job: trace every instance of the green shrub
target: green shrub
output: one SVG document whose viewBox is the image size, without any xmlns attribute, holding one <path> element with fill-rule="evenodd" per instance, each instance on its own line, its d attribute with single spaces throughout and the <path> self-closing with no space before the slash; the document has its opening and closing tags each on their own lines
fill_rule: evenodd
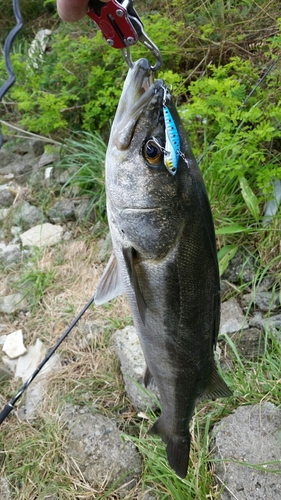
<svg viewBox="0 0 281 500">
<path fill-rule="evenodd" d="M 47 135 L 70 133 L 77 130 L 108 132 L 109 122 L 113 117 L 118 103 L 124 80 L 128 69 L 120 50 L 114 50 L 107 45 L 101 33 L 94 25 L 84 21 L 79 24 L 78 36 L 76 31 L 69 32 L 73 27 L 62 24 L 58 31 L 53 34 L 50 53 L 44 54 L 42 63 L 38 69 L 33 68 L 27 54 L 26 44 L 20 45 L 18 51 L 11 57 L 17 78 L 16 82 L 9 92 L 9 96 L 15 104 L 14 109 L 21 124 L 30 131 Z M 157 14 L 151 14 L 146 20 L 147 29 L 151 37 L 158 46 L 165 46 L 166 35 L 170 40 L 169 49 L 163 51 L 164 67 L 172 82 L 182 80 L 179 76 L 172 76 L 179 67 L 181 56 L 176 37 L 179 24 L 171 25 L 170 20 Z M 154 64 L 153 56 L 141 43 L 132 50 L 134 59 L 143 56 L 151 58 L 151 63 Z M 6 78 L 3 60 L 0 64 L 0 84 Z"/>
<path fill-rule="evenodd" d="M 243 195 L 242 183 L 249 182 L 256 195 L 266 194 L 271 188 L 271 182 L 274 177 L 281 178 L 280 155 L 280 147 L 281 131 L 279 126 L 281 115 L 281 90 L 279 85 L 280 69 L 276 68 L 269 76 L 265 85 L 258 87 L 255 93 L 248 99 L 244 101 L 250 91 L 259 78 L 259 71 L 248 61 L 243 61 L 236 56 L 229 63 L 222 67 L 209 66 L 208 73 L 203 78 L 191 83 L 189 88 L 190 100 L 188 104 L 181 107 L 180 112 L 189 134 L 193 149 L 197 157 L 205 150 L 200 166 L 203 171 L 208 182 L 226 187 L 233 190 L 233 185 L 240 186 Z"/>
</svg>

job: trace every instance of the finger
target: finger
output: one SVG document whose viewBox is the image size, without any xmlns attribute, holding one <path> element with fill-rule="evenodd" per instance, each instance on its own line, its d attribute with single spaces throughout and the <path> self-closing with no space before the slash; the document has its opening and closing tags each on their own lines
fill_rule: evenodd
<svg viewBox="0 0 281 500">
<path fill-rule="evenodd" d="M 87 13 L 89 0 L 57 0 L 57 8 L 59 16 L 65 21 L 72 22 L 77 21 L 83 18 Z M 111 0 L 102 0 L 100 1 L 107 2 Z"/>
</svg>

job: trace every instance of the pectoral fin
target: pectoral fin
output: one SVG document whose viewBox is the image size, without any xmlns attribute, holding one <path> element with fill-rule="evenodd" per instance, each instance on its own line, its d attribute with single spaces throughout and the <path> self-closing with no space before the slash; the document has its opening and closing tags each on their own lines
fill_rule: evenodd
<svg viewBox="0 0 281 500">
<path fill-rule="evenodd" d="M 219 374 L 215 365 L 214 365 L 210 378 L 208 385 L 204 393 L 204 398 L 209 398 L 211 399 L 223 397 L 230 397 L 232 394 L 232 392 L 228 387 L 224 381 Z"/>
<path fill-rule="evenodd" d="M 139 312 L 141 319 L 145 325 L 145 316 L 147 307 L 144 298 L 140 289 L 139 283 L 135 268 L 133 259 L 134 255 L 133 256 L 134 249 L 131 247 L 127 248 L 123 248 L 122 251 L 127 270 L 130 281 L 131 286 L 134 291 Z"/>
<path fill-rule="evenodd" d="M 98 284 L 97 289 L 95 295 L 95 304 L 100 305 L 109 301 L 121 294 L 125 291 L 124 288 L 117 260 L 114 254 L 112 254 L 105 269 L 101 278 Z"/>
</svg>

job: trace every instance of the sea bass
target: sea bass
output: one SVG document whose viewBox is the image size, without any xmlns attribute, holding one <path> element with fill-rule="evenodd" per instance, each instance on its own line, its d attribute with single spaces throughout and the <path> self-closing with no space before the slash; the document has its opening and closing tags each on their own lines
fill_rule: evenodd
<svg viewBox="0 0 281 500">
<path fill-rule="evenodd" d="M 196 401 L 200 397 L 219 397 L 230 396 L 231 392 L 218 373 L 214 358 L 214 350 L 218 334 L 220 314 L 220 287 L 214 228 L 210 206 L 201 174 L 187 140 L 182 123 L 173 103 L 169 91 L 161 79 L 151 83 L 151 71 L 147 59 L 139 59 L 128 73 L 112 127 L 106 158 L 106 185 L 108 218 L 113 246 L 113 253 L 97 287 L 95 301 L 97 305 L 106 302 L 125 291 L 147 365 L 144 381 L 147 386 L 152 376 L 160 393 L 162 413 L 149 432 L 159 434 L 167 445 L 166 450 L 170 466 L 181 478 L 186 476 L 188 466 L 190 445 L 189 423 L 193 415 Z"/>
</svg>

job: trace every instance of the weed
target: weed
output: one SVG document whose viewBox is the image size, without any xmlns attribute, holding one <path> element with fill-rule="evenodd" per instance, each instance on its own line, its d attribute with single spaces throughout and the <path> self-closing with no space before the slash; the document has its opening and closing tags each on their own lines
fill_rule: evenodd
<svg viewBox="0 0 281 500">
<path fill-rule="evenodd" d="M 83 218 L 87 220 L 90 213 L 94 208 L 97 218 L 103 221 L 105 218 L 105 210 L 106 204 L 105 191 L 104 168 L 106 145 L 101 137 L 98 133 L 82 132 L 77 134 L 71 139 L 67 139 L 62 150 L 62 158 L 60 162 L 57 166 L 58 169 L 68 170 L 70 177 L 62 188 L 62 195 L 67 189 L 70 195 L 78 188 L 78 196 L 87 195 L 90 199 L 88 210 L 88 214 L 83 214 Z"/>
</svg>

